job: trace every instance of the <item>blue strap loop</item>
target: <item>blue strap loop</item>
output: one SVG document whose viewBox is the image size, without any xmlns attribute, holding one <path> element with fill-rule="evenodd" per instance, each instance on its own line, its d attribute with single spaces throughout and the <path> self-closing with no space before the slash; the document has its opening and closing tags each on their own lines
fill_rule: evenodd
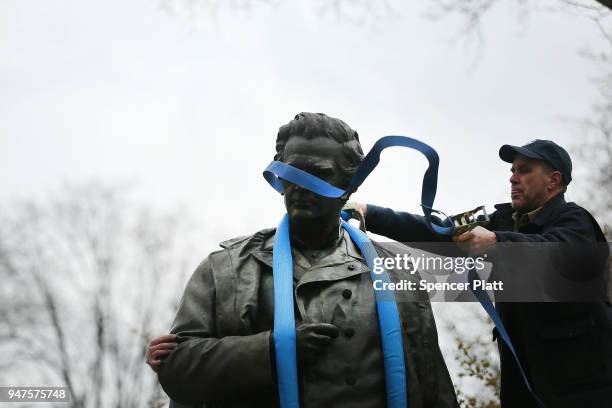
<svg viewBox="0 0 612 408">
<path fill-rule="evenodd" d="M 383 137 L 377 141 L 359 166 L 348 188 L 344 190 L 334 186 L 319 178 L 285 163 L 276 161 L 271 162 L 263 173 L 264 177 L 275 190 L 282 194 L 284 190 L 281 180 L 285 180 L 322 196 L 330 198 L 347 198 L 358 189 L 380 161 L 380 155 L 386 148 L 395 146 L 411 148 L 420 152 L 427 158 L 429 165 L 423 177 L 421 204 L 425 217 L 433 230 L 437 233 L 443 235 L 452 235 L 454 228 L 449 218 L 444 215 L 443 227 L 431 222 L 431 213 L 444 214 L 432 209 L 437 189 L 437 178 L 439 163 L 439 158 L 435 150 L 427 144 L 409 137 L 392 135 Z"/>
<path fill-rule="evenodd" d="M 293 265 L 290 245 L 288 215 L 285 213 L 278 227 L 274 240 L 273 252 L 274 310 L 274 342 L 280 405 L 284 408 L 299 408 L 299 398 L 293 292 Z M 387 397 L 387 406 L 391 408 L 407 408 L 406 372 L 404 357 L 403 342 L 398 308 L 392 291 L 375 291 L 376 297 L 382 348 L 383 350 Z M 380 274 L 374 274 L 374 259 L 379 256 L 366 234 L 342 220 L 341 224 L 363 254 L 373 279 L 388 283 L 390 279 L 386 271 Z"/>
<path fill-rule="evenodd" d="M 427 158 L 429 165 L 423 177 L 423 186 L 421 198 L 421 202 L 429 207 L 433 206 L 437 188 L 437 175 L 439 163 L 439 158 L 437 152 L 430 146 L 416 139 L 404 136 L 389 135 L 379 139 L 368 153 L 359 167 L 347 190 L 350 193 L 354 193 L 361 185 L 378 164 L 380 161 L 380 155 L 386 148 L 395 146 L 411 148 L 420 152 Z"/>
<path fill-rule="evenodd" d="M 274 240 L 273 251 L 274 313 L 274 337 L 277 378 L 281 408 L 299 408 L 296 342 L 293 293 L 293 264 L 289 236 L 288 215 L 285 213 L 277 229 Z"/>
<path fill-rule="evenodd" d="M 402 334 L 399 313 L 393 291 L 387 290 L 375 290 L 379 320 L 379 324 L 384 360 L 383 358 L 385 374 L 387 397 L 387 406 L 391 408 L 407 408 L 407 397 L 406 374 Z M 391 282 L 386 270 L 379 274 L 374 274 L 374 259 L 378 257 L 375 248 L 365 233 L 342 220 L 342 226 L 346 231 L 361 251 L 369 268 L 372 281 L 379 280 L 385 283 Z"/>
</svg>

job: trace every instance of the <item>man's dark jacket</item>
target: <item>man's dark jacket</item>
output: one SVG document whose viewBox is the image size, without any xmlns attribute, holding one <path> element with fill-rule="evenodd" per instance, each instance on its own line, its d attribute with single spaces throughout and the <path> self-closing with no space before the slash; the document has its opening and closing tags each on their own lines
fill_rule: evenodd
<svg viewBox="0 0 612 408">
<path fill-rule="evenodd" d="M 532 385 L 547 407 L 612 407 L 612 306 L 608 300 L 586 303 L 497 303 L 496 306 Z M 606 242 L 604 235 L 594 219 L 587 211 L 574 203 L 567 203 L 562 195 L 558 195 L 545 204 L 527 224 L 523 225 L 515 232 L 515 222 L 512 216 L 513 212 L 510 203 L 497 205 L 487 229 L 495 232 L 498 242 L 524 242 L 589 243 Z M 402 242 L 426 242 L 449 240 L 433 233 L 423 217 L 375 206 L 368 205 L 366 217 L 368 230 Z M 513 357 L 505 342 L 498 340 L 501 362 L 501 404 L 503 408 L 538 407 L 527 389 Z M 603 254 L 594 265 L 593 259 L 573 259 L 574 275 L 596 276 L 607 277 L 608 246 L 599 244 Z"/>
</svg>

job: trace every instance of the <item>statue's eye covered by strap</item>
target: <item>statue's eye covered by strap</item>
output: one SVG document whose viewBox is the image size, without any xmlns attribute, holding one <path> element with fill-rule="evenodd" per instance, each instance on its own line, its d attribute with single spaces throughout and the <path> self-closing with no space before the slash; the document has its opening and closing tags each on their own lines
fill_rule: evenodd
<svg viewBox="0 0 612 408">
<path fill-rule="evenodd" d="M 380 160 L 380 154 L 386 148 L 396 146 L 411 148 L 419 151 L 428 159 L 429 165 L 423 179 L 421 203 L 425 216 L 433 230 L 438 234 L 449 235 L 453 234 L 453 224 L 447 216 L 432 208 L 437 188 L 437 176 L 439 161 L 436 151 L 428 145 L 415 139 L 403 136 L 385 136 L 378 140 L 365 157 L 346 190 L 336 187 L 313 175 L 283 162 L 275 161 L 271 162 L 263 172 L 263 176 L 274 189 L 282 194 L 284 190 L 282 180 L 290 182 L 324 197 L 348 199 L 351 194 L 356 191 L 378 164 Z M 431 213 L 442 215 L 441 221 L 431 222 Z"/>
<path fill-rule="evenodd" d="M 348 196 L 348 192 L 332 185 L 321 179 L 309 173 L 285 163 L 278 161 L 272 161 L 264 171 L 263 176 L 275 190 L 282 194 L 284 189 L 282 180 L 290 182 L 315 193 L 328 198 L 344 198 Z"/>
</svg>

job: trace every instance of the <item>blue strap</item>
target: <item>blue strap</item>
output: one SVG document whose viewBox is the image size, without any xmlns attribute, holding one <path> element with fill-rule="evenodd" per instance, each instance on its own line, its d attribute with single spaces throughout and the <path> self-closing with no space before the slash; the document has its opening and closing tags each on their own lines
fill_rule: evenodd
<svg viewBox="0 0 612 408">
<path fill-rule="evenodd" d="M 274 294 L 274 336 L 277 379 L 281 408 L 299 408 L 298 378 L 297 370 L 295 325 L 293 293 L 293 266 L 289 236 L 288 215 L 285 213 L 278 227 L 275 235 L 273 247 L 273 272 Z"/>
<path fill-rule="evenodd" d="M 387 407 L 394 408 L 407 408 L 407 394 L 405 361 L 399 313 L 393 291 L 385 290 L 375 290 L 384 362 L 387 397 Z M 346 231 L 361 251 L 370 270 L 372 281 L 379 280 L 386 284 L 391 280 L 385 270 L 380 274 L 374 274 L 374 260 L 378 255 L 373 245 L 365 233 L 342 220 L 342 226 Z"/>
<path fill-rule="evenodd" d="M 278 192 L 282 194 L 284 190 L 281 179 L 283 179 L 322 196 L 330 198 L 339 198 L 347 193 L 343 190 L 336 187 L 319 178 L 301 170 L 285 163 L 273 160 L 263 172 L 264 177 L 273 188 Z"/>
<path fill-rule="evenodd" d="M 347 190 L 350 193 L 356 192 L 361 185 L 378 164 L 380 161 L 380 155 L 382 151 L 389 147 L 397 146 L 411 148 L 420 152 L 427 158 L 429 165 L 423 179 L 423 186 L 421 198 L 421 202 L 429 206 L 433 205 L 437 188 L 437 174 L 439 163 L 439 158 L 436 151 L 428 145 L 418 140 L 404 136 L 395 136 L 394 135 L 381 137 L 374 145 L 368 153 L 359 167 Z"/>
<path fill-rule="evenodd" d="M 274 332 L 275 354 L 280 403 L 283 408 L 299 408 L 299 398 L 295 330 L 293 288 L 293 266 L 289 236 L 288 215 L 285 213 L 278 227 L 274 240 L 273 252 L 274 308 Z M 384 361 L 387 397 L 387 407 L 392 408 L 407 408 L 406 375 L 402 335 L 399 314 L 393 291 L 375 291 Z M 342 226 L 348 233 L 363 254 L 370 269 L 372 279 L 388 283 L 390 279 L 386 272 L 374 274 L 374 260 L 378 255 L 366 234 L 342 220 Z"/>
<path fill-rule="evenodd" d="M 452 235 L 454 227 L 451 220 L 442 213 L 432 209 L 437 189 L 437 177 L 439 162 L 439 158 L 435 150 L 428 145 L 415 139 L 403 136 L 385 136 L 378 140 L 366 156 L 358 168 L 348 188 L 343 190 L 328 183 L 310 174 L 285 163 L 274 161 L 264 170 L 264 177 L 273 188 L 282 194 L 283 190 L 282 179 L 325 197 L 334 198 L 347 198 L 350 194 L 354 193 L 379 163 L 381 152 L 386 148 L 396 146 L 411 148 L 420 152 L 427 158 L 429 165 L 424 175 L 422 187 L 421 202 L 425 217 L 433 230 L 437 233 L 443 235 Z M 439 226 L 431 221 L 431 214 L 439 214 L 443 216 L 445 226 Z"/>
<path fill-rule="evenodd" d="M 452 235 L 453 231 L 453 223 L 442 213 L 433 209 L 433 204 L 436 196 L 439 161 L 439 157 L 436 151 L 430 146 L 416 139 L 404 136 L 397 136 L 391 135 L 380 138 L 368 153 L 359 167 L 347 190 L 349 194 L 354 193 L 378 164 L 380 160 L 380 155 L 383 150 L 389 147 L 397 146 L 411 148 L 420 152 L 427 158 L 429 165 L 423 177 L 421 199 L 421 206 L 424 212 L 425 217 L 434 231 L 441 235 Z M 436 213 L 444 216 L 446 226 L 439 226 L 431 221 L 431 213 Z"/>
</svg>

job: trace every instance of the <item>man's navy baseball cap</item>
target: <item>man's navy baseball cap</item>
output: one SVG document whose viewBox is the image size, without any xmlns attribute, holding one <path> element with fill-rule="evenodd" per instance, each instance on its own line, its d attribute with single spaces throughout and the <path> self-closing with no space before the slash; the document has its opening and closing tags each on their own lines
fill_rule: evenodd
<svg viewBox="0 0 612 408">
<path fill-rule="evenodd" d="M 548 163 L 554 169 L 560 172 L 566 185 L 571 182 L 572 162 L 570 157 L 566 150 L 552 141 L 537 139 L 523 146 L 504 145 L 500 148 L 499 153 L 500 158 L 505 162 L 512 163 L 518 154 L 534 159 L 542 160 Z"/>
</svg>

